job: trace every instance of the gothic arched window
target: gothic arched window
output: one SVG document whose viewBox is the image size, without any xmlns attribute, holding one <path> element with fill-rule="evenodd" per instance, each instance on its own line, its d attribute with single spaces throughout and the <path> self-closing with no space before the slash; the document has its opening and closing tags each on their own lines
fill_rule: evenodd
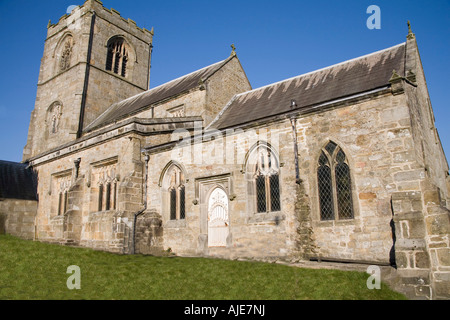
<svg viewBox="0 0 450 320">
<path fill-rule="evenodd" d="M 60 52 L 59 69 L 60 71 L 64 71 L 68 69 L 70 66 L 72 53 L 73 45 L 73 40 L 71 36 L 68 36 L 63 45 L 61 53 Z"/>
<path fill-rule="evenodd" d="M 97 209 L 99 211 L 117 210 L 117 198 L 118 194 L 117 189 L 118 180 L 117 169 L 117 163 L 109 163 L 96 167 L 95 167 L 93 175 L 97 185 L 99 189 L 94 189 L 94 192 L 98 192 Z"/>
<path fill-rule="evenodd" d="M 65 176 L 58 177 L 57 180 L 56 184 L 58 194 L 57 201 L 57 214 L 60 215 L 64 215 L 68 209 L 69 199 L 68 200 L 70 185 L 71 187 L 71 176 L 69 175 L 63 175 Z"/>
<path fill-rule="evenodd" d="M 128 54 L 128 47 L 124 39 L 120 37 L 116 37 L 111 39 L 108 43 L 107 47 L 108 49 L 107 53 L 106 66 L 106 70 L 111 71 L 124 77 L 125 77 L 127 72 Z"/>
<path fill-rule="evenodd" d="M 342 149 L 331 140 L 322 150 L 319 159 L 317 172 L 320 210 L 320 220 L 349 219 L 353 219 L 354 217 L 350 170 L 346 156 Z"/>
<path fill-rule="evenodd" d="M 168 196 L 168 206 L 169 216 L 170 220 L 181 220 L 185 219 L 185 180 L 184 175 L 181 169 L 177 165 L 173 165 L 166 171 L 165 176 L 164 188 L 167 192 Z"/>
<path fill-rule="evenodd" d="M 252 175 L 248 177 L 253 181 L 251 183 L 253 190 L 252 194 L 254 194 L 255 212 L 258 213 L 280 211 L 281 209 L 280 193 L 279 170 L 278 160 L 272 150 L 267 145 L 261 144 L 253 150 L 250 153 L 247 164 L 247 173 Z"/>
<path fill-rule="evenodd" d="M 114 179 L 113 181 L 109 180 L 109 181 L 100 182 L 99 186 L 98 187 L 98 211 L 107 210 L 115 210 L 116 208 L 117 192 L 117 181 Z"/>
</svg>

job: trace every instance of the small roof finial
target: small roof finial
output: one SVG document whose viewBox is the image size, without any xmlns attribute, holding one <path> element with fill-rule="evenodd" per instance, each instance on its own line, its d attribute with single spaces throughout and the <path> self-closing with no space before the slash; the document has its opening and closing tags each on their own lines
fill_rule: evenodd
<svg viewBox="0 0 450 320">
<path fill-rule="evenodd" d="M 232 50 L 231 55 L 234 56 L 236 55 L 235 49 L 236 51 L 236 49 L 234 44 L 231 45 Z"/>
<path fill-rule="evenodd" d="M 408 32 L 407 39 L 410 40 L 415 38 L 415 36 L 411 29 L 411 25 L 409 19 L 407 22 L 408 28 Z"/>
<path fill-rule="evenodd" d="M 389 81 L 394 81 L 399 79 L 402 77 L 396 72 L 395 68 L 392 72 L 392 75 Z"/>
</svg>

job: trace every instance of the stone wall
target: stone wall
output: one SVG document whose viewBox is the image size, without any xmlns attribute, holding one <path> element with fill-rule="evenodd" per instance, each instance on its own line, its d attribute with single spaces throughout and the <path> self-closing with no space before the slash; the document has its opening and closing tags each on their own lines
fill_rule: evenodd
<svg viewBox="0 0 450 320">
<path fill-rule="evenodd" d="M 410 121 L 411 125 L 411 132 L 413 139 L 413 146 L 410 155 L 414 154 L 417 164 L 423 169 L 426 176 L 435 186 L 439 188 L 444 201 L 450 197 L 448 188 L 446 184 L 446 179 L 449 174 L 449 167 L 439 137 L 435 123 L 434 115 L 424 73 L 415 39 L 409 39 L 407 42 L 407 54 L 408 58 L 407 67 L 407 74 L 411 74 L 407 78 L 408 82 L 405 81 L 403 85 L 409 111 L 411 117 Z"/>
<path fill-rule="evenodd" d="M 185 119 L 174 122 L 168 121 L 154 121 L 144 122 L 138 125 L 132 122 L 123 126 L 129 126 L 129 130 L 113 124 L 71 144 L 63 145 L 60 149 L 35 158 L 32 163 L 39 176 L 38 192 L 41 200 L 37 215 L 36 238 L 41 241 L 73 244 L 121 253 L 132 253 L 132 248 L 134 215 L 144 207 L 144 163 L 141 147 L 149 143 L 163 144 L 169 140 L 172 130 L 179 127 L 192 130 L 194 120 L 201 120 L 201 118 Z M 110 183 L 110 208 L 105 207 L 106 183 Z M 100 184 L 103 184 L 103 206 L 99 208 Z M 62 211 L 61 198 L 67 198 L 67 202 Z"/>
<path fill-rule="evenodd" d="M 33 240 L 35 235 L 35 219 L 38 205 L 37 201 L 31 200 L 5 199 L 0 201 L 0 234 L 8 234 L 25 239 Z"/>
<path fill-rule="evenodd" d="M 390 203 L 391 194 L 396 191 L 413 189 L 413 184 L 409 183 L 409 175 L 421 174 L 415 168 L 414 157 L 408 157 L 408 149 L 411 145 L 408 110 L 403 96 L 392 96 L 389 92 L 369 100 L 356 101 L 352 104 L 323 112 L 300 117 L 297 121 L 298 150 L 301 185 L 296 185 L 294 150 L 291 123 L 287 120 L 278 120 L 267 125 L 250 127 L 245 131 L 228 136 L 224 139 L 216 135 L 214 140 L 204 135 L 202 144 L 197 143 L 184 148 L 160 152 L 155 148 L 150 150 L 148 193 L 147 207 L 161 216 L 163 232 L 163 246 L 181 254 L 210 254 L 218 250 L 205 248 L 205 196 L 213 185 L 226 185 L 230 199 L 230 229 L 232 240 L 226 251 L 221 249 L 220 254 L 230 257 L 237 256 L 317 256 L 339 259 L 366 260 L 389 264 L 393 246 L 392 213 Z M 353 220 L 320 221 L 316 179 L 317 161 L 322 149 L 329 140 L 336 142 L 345 152 L 349 160 L 352 176 L 352 186 L 355 215 Z M 282 211 L 277 213 L 257 214 L 252 210 L 248 181 L 243 163 L 234 158 L 230 164 L 227 152 L 239 151 L 242 158 L 258 139 L 265 140 L 274 145 L 279 156 Z M 165 166 L 175 159 L 184 168 L 188 181 L 186 185 L 186 205 L 187 215 L 184 221 L 170 221 L 163 200 L 164 196 L 161 181 Z M 225 175 L 228 182 L 219 182 Z M 194 160 L 202 155 L 200 162 Z"/>
<path fill-rule="evenodd" d="M 139 136 L 131 134 L 127 137 L 120 137 L 98 145 L 80 150 L 76 153 L 68 154 L 53 160 L 39 163 L 37 158 L 34 168 L 38 171 L 39 179 L 38 191 L 41 199 L 37 217 L 37 239 L 43 241 L 82 245 L 104 250 L 123 253 L 129 250 L 129 235 L 133 213 L 139 210 L 142 206 L 142 192 L 143 176 L 140 149 L 141 141 Z M 111 186 L 110 207 L 109 211 L 104 205 L 99 211 L 99 184 L 108 182 Z M 68 201 L 66 211 L 58 213 L 58 201 L 62 185 L 68 192 Z M 76 159 L 80 160 L 78 169 L 75 164 Z M 107 196 L 103 196 L 104 203 Z"/>
<path fill-rule="evenodd" d="M 287 211 L 257 214 L 247 212 L 247 181 L 246 176 L 242 171 L 242 165 L 234 165 L 207 163 L 211 160 L 209 152 L 214 148 L 211 143 L 221 143 L 217 141 L 192 146 L 193 148 L 200 147 L 202 151 L 196 150 L 195 153 L 201 152 L 206 162 L 194 163 L 178 162 L 186 175 L 186 218 L 181 220 L 170 220 L 167 202 L 163 198 L 168 195 L 161 182 L 164 176 L 164 168 L 173 160 L 172 155 L 176 157 L 181 153 L 168 151 L 154 154 L 150 154 L 148 183 L 147 188 L 148 192 L 147 209 L 160 217 L 163 237 L 161 243 L 164 250 L 171 250 L 177 254 L 184 255 L 211 255 L 229 258 L 238 257 L 255 257 L 264 258 L 287 257 L 289 244 L 286 240 L 287 217 L 292 217 Z M 207 204 L 208 196 L 215 187 L 221 188 L 227 192 L 230 217 L 229 224 L 229 235 L 226 247 L 220 248 L 208 248 Z M 288 190 L 282 173 L 280 184 Z M 184 150 L 181 154 L 186 155 L 188 151 Z M 287 192 L 284 196 L 288 199 L 289 196 Z"/>
<path fill-rule="evenodd" d="M 450 213 L 448 209 L 449 189 L 448 183 L 449 167 L 435 126 L 433 112 L 417 45 L 414 35 L 409 33 L 407 42 L 406 63 L 406 78 L 402 84 L 409 109 L 412 141 L 408 157 L 416 160 L 410 171 L 399 174 L 394 177 L 396 181 L 408 181 L 410 188 L 400 192 L 392 193 L 392 204 L 395 226 L 395 252 L 398 271 L 402 284 L 402 289 L 411 297 L 418 299 L 450 299 L 450 248 L 449 244 L 450 222 Z"/>
<path fill-rule="evenodd" d="M 393 246 L 391 225 L 392 213 L 390 206 L 391 193 L 397 190 L 408 190 L 415 187 L 408 183 L 407 176 L 414 165 L 414 159 L 408 156 L 408 149 L 411 145 L 411 134 L 409 126 L 408 111 L 404 97 L 387 93 L 369 100 L 357 101 L 351 105 L 308 116 L 297 121 L 299 145 L 300 170 L 311 200 L 312 223 L 317 246 L 318 255 L 326 258 L 375 261 L 382 263 L 390 263 L 390 252 Z M 318 196 L 317 177 L 318 158 L 321 150 L 331 139 L 345 152 L 351 170 L 354 219 L 344 220 L 321 221 Z M 403 180 L 396 181 L 395 176 L 406 176 Z"/>
<path fill-rule="evenodd" d="M 138 28 L 133 21 L 122 18 L 116 10 L 109 10 L 103 7 L 101 2 L 94 0 L 88 0 L 81 6 L 74 9 L 70 15 L 65 15 L 55 24 L 49 23 L 41 62 L 35 107 L 31 115 L 27 144 L 24 149 L 23 159 L 27 160 L 62 144 L 73 141 L 77 138 L 84 93 L 86 97 L 83 120 L 83 128 L 96 118 L 108 107 L 113 103 L 120 101 L 148 89 L 150 54 L 150 45 L 152 41 L 153 33 L 147 30 Z M 109 38 L 125 33 L 126 41 L 130 47 L 130 60 L 127 66 L 128 73 L 123 77 L 106 70 L 107 45 Z M 91 53 L 91 60 L 87 62 L 92 16 L 94 10 L 96 14 Z M 70 43 L 69 57 L 66 67 L 61 68 L 61 58 L 67 42 Z M 54 105 L 59 105 L 60 109 L 55 114 L 52 109 Z M 89 76 L 86 91 L 84 86 L 87 72 Z"/>
<path fill-rule="evenodd" d="M 155 212 L 150 211 L 146 211 L 140 215 L 136 217 L 136 222 L 134 233 L 135 239 L 134 249 L 136 254 L 160 254 L 163 250 L 163 231 L 161 217 Z"/>
<path fill-rule="evenodd" d="M 450 263 L 449 236 L 450 225 L 449 221 L 450 211 L 442 205 L 439 190 L 428 179 L 422 183 L 424 189 L 420 192 L 409 192 L 393 193 L 392 202 L 394 212 L 395 232 L 395 251 L 398 273 L 402 280 L 402 289 L 411 297 L 419 299 L 448 299 L 450 290 Z"/>
</svg>

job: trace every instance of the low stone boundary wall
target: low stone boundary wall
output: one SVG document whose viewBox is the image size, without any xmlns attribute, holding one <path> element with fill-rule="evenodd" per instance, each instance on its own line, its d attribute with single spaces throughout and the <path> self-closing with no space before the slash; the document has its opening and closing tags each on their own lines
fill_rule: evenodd
<svg viewBox="0 0 450 320">
<path fill-rule="evenodd" d="M 38 202 L 33 200 L 26 200 L 6 199 L 4 200 L 0 200 L 0 234 L 10 234 L 24 239 L 33 240 L 35 236 L 35 219 L 37 211 Z"/>
</svg>

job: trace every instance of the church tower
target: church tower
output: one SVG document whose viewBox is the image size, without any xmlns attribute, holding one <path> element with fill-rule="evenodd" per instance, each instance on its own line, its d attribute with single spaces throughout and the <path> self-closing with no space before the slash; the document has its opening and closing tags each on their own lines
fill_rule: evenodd
<svg viewBox="0 0 450 320">
<path fill-rule="evenodd" d="M 99 0 L 87 0 L 83 5 L 75 8 L 69 14 L 63 15 L 55 25 L 49 22 L 40 69 L 35 107 L 32 111 L 27 142 L 23 154 L 24 161 L 54 148 L 82 137 L 84 128 L 94 120 L 112 104 L 142 92 L 148 90 L 149 84 L 153 31 L 139 28 L 134 21 L 121 17 L 119 12 L 113 9 L 106 9 Z"/>
</svg>

